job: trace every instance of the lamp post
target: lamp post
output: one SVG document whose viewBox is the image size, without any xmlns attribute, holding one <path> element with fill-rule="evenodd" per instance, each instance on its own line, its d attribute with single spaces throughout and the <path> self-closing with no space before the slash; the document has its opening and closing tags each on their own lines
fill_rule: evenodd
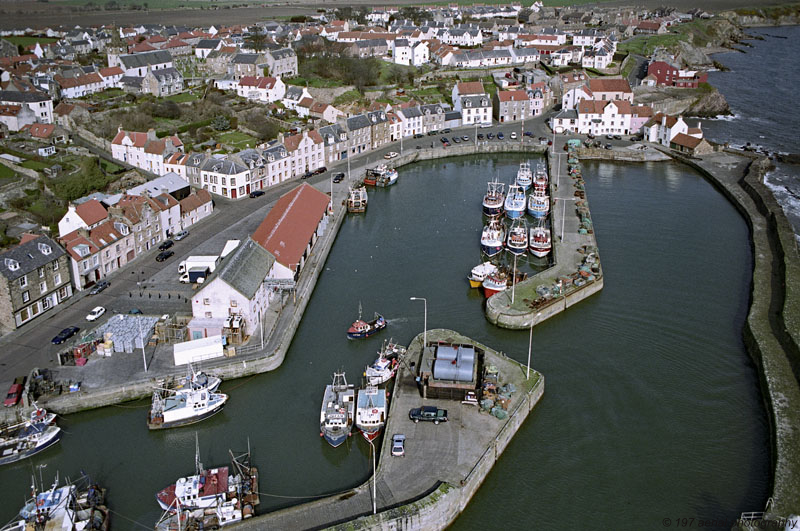
<svg viewBox="0 0 800 531">
<path fill-rule="evenodd" d="M 511 303 L 513 306 L 514 302 L 515 295 L 516 273 L 517 255 L 515 253 L 514 258 L 514 264 L 512 276 L 512 290 Z"/>
<path fill-rule="evenodd" d="M 146 358 L 145 348 L 142 334 L 141 325 L 141 316 L 136 316 L 139 334 L 139 338 L 142 346 L 142 350 L 144 369 L 146 373 L 148 371 L 147 367 Z"/>
<path fill-rule="evenodd" d="M 373 487 L 373 493 L 372 497 L 373 505 L 373 514 L 376 514 L 377 510 L 376 503 L 376 460 L 375 447 L 373 441 L 368 439 L 371 449 L 372 457 L 373 475 L 372 479 Z"/>
<path fill-rule="evenodd" d="M 526 376 L 526 380 L 530 379 L 529 378 L 530 366 L 532 346 L 532 334 L 533 328 L 541 314 L 539 311 L 534 318 L 531 323 L 530 329 L 529 346 L 527 362 Z"/>
<path fill-rule="evenodd" d="M 424 304 L 424 321 L 423 344 L 423 354 L 425 346 L 426 348 L 427 342 L 426 336 L 427 330 L 427 299 L 419 297 L 410 297 L 410 301 L 416 301 L 421 300 Z"/>
</svg>

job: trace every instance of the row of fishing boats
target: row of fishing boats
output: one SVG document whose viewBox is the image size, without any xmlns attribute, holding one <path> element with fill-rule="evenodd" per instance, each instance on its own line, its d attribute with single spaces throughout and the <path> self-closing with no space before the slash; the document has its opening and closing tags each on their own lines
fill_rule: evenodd
<svg viewBox="0 0 800 531">
<path fill-rule="evenodd" d="M 397 182 L 399 175 L 396 169 L 388 167 L 385 163 L 379 165 L 366 171 L 366 175 L 361 183 L 349 189 L 346 205 L 348 212 L 353 213 L 365 213 L 368 203 L 368 196 L 366 186 L 389 187 Z"/>
<path fill-rule="evenodd" d="M 510 184 L 506 194 L 505 189 L 505 183 L 494 180 L 488 183 L 488 189 L 483 199 L 482 205 L 484 215 L 492 219 L 504 215 L 510 219 L 522 218 L 526 212 L 537 219 L 545 218 L 550 211 L 550 199 L 548 193 L 548 176 L 546 165 L 540 161 L 533 172 L 528 162 L 521 162 L 514 183 Z M 531 194 L 526 193 L 532 188 Z"/>
<path fill-rule="evenodd" d="M 491 218 L 484 227 L 481 236 L 481 251 L 488 257 L 494 257 L 505 249 L 513 255 L 520 256 L 529 251 L 533 255 L 538 258 L 546 257 L 552 250 L 551 230 L 547 227 L 547 219 L 539 219 L 534 226 L 529 228 L 525 220 L 516 218 L 508 229 L 502 219 Z"/>
<path fill-rule="evenodd" d="M 388 410 L 387 401 L 389 393 L 386 389 L 379 386 L 386 383 L 394 377 L 405 352 L 404 348 L 389 340 L 384 342 L 382 349 L 378 353 L 378 357 L 365 371 L 366 386 L 362 389 L 355 389 L 353 384 L 348 384 L 344 372 L 334 372 L 332 383 L 325 387 L 320 415 L 320 434 L 332 447 L 338 447 L 351 435 L 353 426 L 359 430 L 367 441 L 372 441 L 380 435 L 386 423 Z"/>
</svg>

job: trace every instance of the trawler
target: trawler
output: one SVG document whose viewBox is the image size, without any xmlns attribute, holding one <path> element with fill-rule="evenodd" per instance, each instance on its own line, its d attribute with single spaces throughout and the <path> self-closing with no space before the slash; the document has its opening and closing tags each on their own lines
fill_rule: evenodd
<svg viewBox="0 0 800 531">
<path fill-rule="evenodd" d="M 356 425 L 368 441 L 372 441 L 381 433 L 386 421 L 387 404 L 386 403 L 386 392 L 369 384 L 366 388 L 358 391 L 356 414 Z"/>
<path fill-rule="evenodd" d="M 343 443 L 350 434 L 353 425 L 355 413 L 355 391 L 352 385 L 347 384 L 344 372 L 334 372 L 332 384 L 326 386 L 324 393 L 320 416 L 320 434 L 332 447 L 337 447 Z"/>
</svg>

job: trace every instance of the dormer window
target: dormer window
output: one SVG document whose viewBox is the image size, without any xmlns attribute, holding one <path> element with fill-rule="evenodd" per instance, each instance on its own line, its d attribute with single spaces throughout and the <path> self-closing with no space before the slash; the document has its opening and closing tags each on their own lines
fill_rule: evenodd
<svg viewBox="0 0 800 531">
<path fill-rule="evenodd" d="M 5 260 L 5 264 L 8 269 L 12 271 L 16 271 L 19 270 L 19 262 L 16 260 L 10 258 L 6 258 Z"/>
<path fill-rule="evenodd" d="M 468 108 L 472 106 L 472 104 L 471 100 L 466 100 L 465 103 L 465 107 L 469 107 Z"/>
<path fill-rule="evenodd" d="M 48 245 L 44 243 L 39 243 L 38 246 L 40 252 L 45 255 L 50 255 L 52 252 L 52 248 Z"/>
</svg>

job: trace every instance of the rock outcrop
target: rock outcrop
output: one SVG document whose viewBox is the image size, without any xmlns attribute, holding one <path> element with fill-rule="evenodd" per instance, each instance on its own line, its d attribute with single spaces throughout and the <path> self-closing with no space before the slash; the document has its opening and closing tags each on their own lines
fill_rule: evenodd
<svg viewBox="0 0 800 531">
<path fill-rule="evenodd" d="M 634 88 L 634 96 L 637 103 L 649 105 L 653 108 L 654 112 L 662 112 L 674 115 L 681 114 L 685 116 L 694 116 L 705 117 L 730 114 L 730 109 L 727 102 L 721 93 L 712 87 L 706 86 L 699 89 L 691 89 L 668 87 L 649 87 L 642 86 Z"/>
</svg>

